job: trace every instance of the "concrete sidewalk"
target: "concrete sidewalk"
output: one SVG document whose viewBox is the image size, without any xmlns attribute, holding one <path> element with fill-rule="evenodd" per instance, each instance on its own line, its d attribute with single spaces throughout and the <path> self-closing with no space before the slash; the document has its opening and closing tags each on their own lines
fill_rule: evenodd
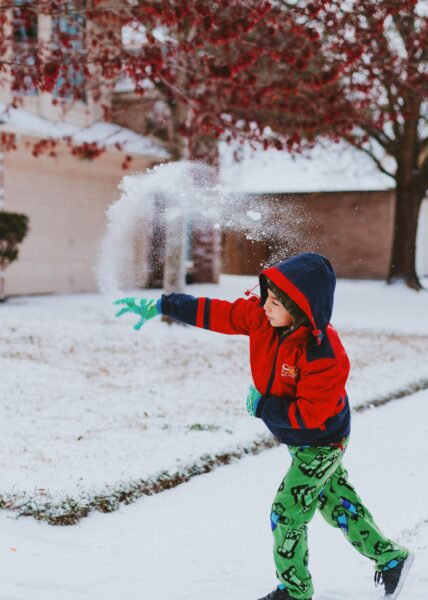
<svg viewBox="0 0 428 600">
<path fill-rule="evenodd" d="M 279 447 L 197 478 L 174 489 L 139 501 L 112 514 L 92 514 L 73 527 L 54 527 L 26 518 L 16 519 L 14 513 L 0 512 L 1 544 L 1 576 L 0 600 L 156 600 L 255 600 L 272 589 L 275 583 L 271 554 L 271 537 L 269 519 L 271 501 L 290 460 L 285 447 Z M 423 392 L 353 416 L 353 432 L 345 460 L 352 481 L 380 526 L 388 535 L 409 546 L 416 552 L 416 560 L 400 600 L 422 600 L 428 596 L 428 512 L 426 500 L 427 485 L 428 391 Z M 328 527 L 317 514 L 309 529 L 311 554 L 310 565 L 316 589 L 314 600 L 376 599 L 380 597 L 373 584 L 372 565 L 347 544 L 340 532 Z"/>
</svg>

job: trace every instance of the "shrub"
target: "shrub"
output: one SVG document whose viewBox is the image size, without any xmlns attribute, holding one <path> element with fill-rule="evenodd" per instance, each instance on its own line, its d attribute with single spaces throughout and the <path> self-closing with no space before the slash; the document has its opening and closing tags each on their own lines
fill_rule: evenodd
<svg viewBox="0 0 428 600">
<path fill-rule="evenodd" d="M 14 261 L 18 258 L 19 251 L 18 246 L 25 238 L 29 230 L 29 220 L 27 216 L 23 214 L 8 212 L 4 211 L 0 211 L 0 301 L 4 301 L 4 273 L 6 268 Z"/>
</svg>

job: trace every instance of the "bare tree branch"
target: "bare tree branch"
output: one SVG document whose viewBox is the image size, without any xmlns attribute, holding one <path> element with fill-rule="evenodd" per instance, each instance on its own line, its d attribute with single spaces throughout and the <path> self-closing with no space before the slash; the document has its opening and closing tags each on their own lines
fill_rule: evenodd
<svg viewBox="0 0 428 600">
<path fill-rule="evenodd" d="M 391 115 L 399 113 L 399 111 L 396 106 L 397 97 L 394 97 L 390 86 L 386 86 L 387 98 L 388 96 L 389 114 Z M 396 142 L 401 136 L 400 125 L 397 118 L 395 118 L 392 123 L 392 127 L 394 132 Z"/>
<path fill-rule="evenodd" d="M 395 151 L 395 145 L 394 140 L 388 137 L 386 133 L 382 131 L 375 129 L 372 124 L 363 123 L 359 126 L 371 137 L 382 147 L 386 150 L 389 154 L 394 155 Z"/>
<path fill-rule="evenodd" d="M 395 180 L 395 175 L 387 170 L 384 166 L 380 160 L 375 154 L 374 152 L 365 147 L 358 143 L 350 136 L 345 136 L 346 141 L 358 150 L 363 152 L 370 157 L 377 167 L 381 172 Z"/>
<path fill-rule="evenodd" d="M 403 15 L 398 12 L 392 12 L 392 18 L 397 30 L 402 40 L 408 56 L 410 55 L 412 49 L 410 39 L 411 39 L 411 35 L 415 30 L 415 22 L 414 15 L 415 7 L 407 5 L 405 10 L 411 10 L 411 14 Z"/>
</svg>

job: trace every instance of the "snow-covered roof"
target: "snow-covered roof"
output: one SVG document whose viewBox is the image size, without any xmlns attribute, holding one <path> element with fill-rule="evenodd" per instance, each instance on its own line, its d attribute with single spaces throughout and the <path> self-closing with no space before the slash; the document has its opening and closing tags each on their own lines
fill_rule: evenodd
<svg viewBox="0 0 428 600">
<path fill-rule="evenodd" d="M 317 145 L 313 150 L 302 155 L 293 156 L 286 152 L 273 150 L 255 152 L 244 146 L 242 162 L 236 162 L 233 157 L 236 147 L 220 143 L 220 182 L 231 191 L 254 193 L 294 193 L 340 191 L 388 190 L 394 188 L 394 182 L 391 178 L 379 171 L 368 156 L 343 142 L 338 144 L 324 142 Z M 147 155 L 167 160 L 169 153 L 151 139 L 119 125 L 103 121 L 98 121 L 89 126 L 84 127 L 47 119 L 20 108 L 8 109 L 4 103 L 0 101 L 0 130 L 23 134 L 60 139 L 70 135 L 74 143 L 93 142 L 112 147 L 117 143 L 122 145 L 123 152 L 136 155 Z"/>
<path fill-rule="evenodd" d="M 386 190 L 395 188 L 393 179 L 382 173 L 366 154 L 343 142 L 338 144 L 324 142 L 317 145 L 313 150 L 302 155 L 292 156 L 288 152 L 273 150 L 255 152 L 244 146 L 243 159 L 240 163 L 233 160 L 233 153 L 237 147 L 221 144 L 220 180 L 222 184 L 232 191 L 247 193 L 292 193 L 346 191 L 365 191 Z"/>
<path fill-rule="evenodd" d="M 122 151 L 127 154 L 152 156 L 159 158 L 168 158 L 168 152 L 149 138 L 119 125 L 103 121 L 98 121 L 88 126 L 82 126 L 74 125 L 60 121 L 53 121 L 19 108 L 15 109 L 7 107 L 4 103 L 0 101 L 0 130 L 46 138 L 60 139 L 69 136 L 75 144 L 87 142 L 93 142 L 110 147 L 118 143 L 122 145 Z"/>
</svg>

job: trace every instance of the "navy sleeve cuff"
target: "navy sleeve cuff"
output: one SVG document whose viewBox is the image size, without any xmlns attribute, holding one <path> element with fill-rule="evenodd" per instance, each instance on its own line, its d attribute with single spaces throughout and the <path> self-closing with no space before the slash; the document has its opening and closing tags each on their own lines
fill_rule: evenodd
<svg viewBox="0 0 428 600">
<path fill-rule="evenodd" d="M 265 401 L 265 396 L 262 396 L 257 404 L 256 409 L 255 415 L 257 418 L 261 418 L 261 415 L 262 411 Z"/>
<path fill-rule="evenodd" d="M 163 294 L 159 300 L 158 301 L 159 305 L 158 306 L 162 315 L 169 315 L 169 296 L 164 294 Z"/>
</svg>

